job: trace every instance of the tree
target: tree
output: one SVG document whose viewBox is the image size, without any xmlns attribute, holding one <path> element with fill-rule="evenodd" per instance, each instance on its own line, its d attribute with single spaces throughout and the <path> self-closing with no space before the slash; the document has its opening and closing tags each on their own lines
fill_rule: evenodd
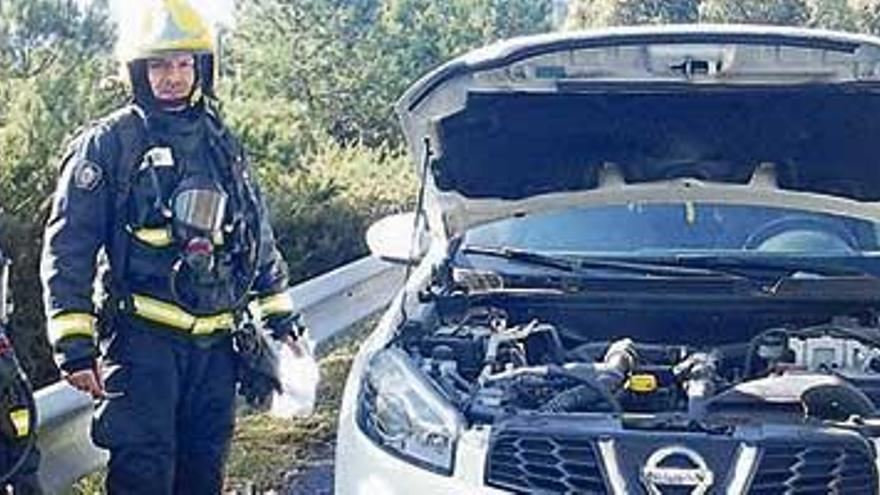
<svg viewBox="0 0 880 495">
<path fill-rule="evenodd" d="M 859 31 L 875 34 L 880 34 L 880 0 L 850 0 L 849 4 L 854 13 L 856 20 L 856 26 Z"/>
<path fill-rule="evenodd" d="M 807 24 L 810 19 L 810 10 L 806 0 L 703 0 L 700 5 L 700 19 L 704 22 L 729 23 L 747 23 L 768 24 L 802 26 Z"/>
<path fill-rule="evenodd" d="M 829 29 L 853 31 L 857 30 L 858 19 L 856 11 L 848 4 L 847 0 L 809 0 L 808 4 L 810 15 L 808 26 Z"/>
<path fill-rule="evenodd" d="M 661 24 L 692 22 L 773 24 L 817 27 L 846 30 L 873 29 L 872 19 L 880 19 L 880 1 L 876 0 L 573 0 L 569 7 L 569 14 L 566 24 L 567 28 L 599 27 L 614 25 Z"/>
<path fill-rule="evenodd" d="M 618 25 L 653 24 L 662 24 L 696 22 L 698 15 L 699 0 L 580 0 L 571 3 L 566 28 L 572 29 Z"/>
<path fill-rule="evenodd" d="M 306 119 L 341 142 L 362 142 L 371 145 L 400 140 L 392 104 L 407 86 L 429 69 L 457 54 L 492 41 L 516 35 L 546 31 L 551 28 L 552 0 L 366 0 L 362 1 L 328 0 L 305 2 L 293 0 L 246 0 L 242 5 L 240 26 L 230 49 L 231 69 L 234 86 L 230 91 L 238 98 L 282 98 L 302 107 Z"/>
<path fill-rule="evenodd" d="M 78 10 L 75 2 L 66 0 L 0 0 L 0 151 L 0 230 L 5 253 L 12 256 L 14 264 L 12 284 L 17 310 L 13 318 L 13 337 L 27 368 L 38 383 L 43 383 L 54 375 L 44 334 L 39 281 L 37 271 L 44 204 L 55 182 L 55 162 L 66 136 L 74 129 L 114 104 L 118 93 L 95 90 L 103 79 L 115 69 L 106 56 L 112 44 L 112 32 L 108 22 L 106 5 L 96 1 L 87 11 Z"/>
</svg>

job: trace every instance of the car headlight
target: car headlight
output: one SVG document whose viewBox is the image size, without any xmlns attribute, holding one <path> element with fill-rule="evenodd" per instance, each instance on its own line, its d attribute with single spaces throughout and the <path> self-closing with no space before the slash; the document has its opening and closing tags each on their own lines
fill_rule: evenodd
<svg viewBox="0 0 880 495">
<path fill-rule="evenodd" d="M 386 349 L 373 356 L 366 368 L 361 387 L 358 404 L 357 422 L 362 431 L 379 446 L 394 455 L 425 468 L 442 474 L 451 475 L 457 439 L 463 423 L 461 416 L 436 390 L 434 386 L 415 368 L 405 353 L 397 349 Z"/>
</svg>

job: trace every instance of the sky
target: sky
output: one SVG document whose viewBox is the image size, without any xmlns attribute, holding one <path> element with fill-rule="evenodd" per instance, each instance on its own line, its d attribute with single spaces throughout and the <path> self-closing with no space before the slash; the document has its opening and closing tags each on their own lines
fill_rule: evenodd
<svg viewBox="0 0 880 495">
<path fill-rule="evenodd" d="M 190 3 L 201 12 L 205 16 L 216 24 L 231 28 L 235 26 L 234 9 L 234 0 L 190 0 Z M 131 8 L 132 0 L 109 0 L 114 18 L 119 23 L 125 23 L 134 9 Z M 92 0 L 75 0 L 81 6 L 86 6 L 90 4 Z M 137 2 L 152 1 L 157 0 L 136 0 Z"/>
</svg>

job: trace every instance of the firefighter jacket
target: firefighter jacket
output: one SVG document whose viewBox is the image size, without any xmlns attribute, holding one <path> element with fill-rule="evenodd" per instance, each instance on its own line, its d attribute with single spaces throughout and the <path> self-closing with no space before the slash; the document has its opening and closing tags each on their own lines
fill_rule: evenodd
<svg viewBox="0 0 880 495">
<path fill-rule="evenodd" d="M 41 268 L 49 335 L 60 367 L 68 373 L 95 365 L 97 320 L 104 314 L 128 313 L 176 330 L 198 335 L 231 328 L 236 312 L 255 304 L 262 318 L 287 317 L 294 312 L 287 293 L 287 267 L 276 246 L 263 199 L 240 145 L 211 110 L 200 104 L 180 113 L 148 112 L 133 104 L 88 127 L 72 142 L 62 160 L 59 178 L 45 232 Z M 193 249 L 185 231 L 175 224 L 174 197 L 188 187 L 213 187 L 229 200 L 222 204 L 221 222 L 204 244 Z M 201 269 L 189 262 L 192 256 L 209 260 Z"/>
</svg>

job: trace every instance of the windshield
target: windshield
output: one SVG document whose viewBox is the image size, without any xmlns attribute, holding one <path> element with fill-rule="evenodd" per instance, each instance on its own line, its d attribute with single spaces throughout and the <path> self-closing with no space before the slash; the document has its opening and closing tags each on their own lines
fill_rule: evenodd
<svg viewBox="0 0 880 495">
<path fill-rule="evenodd" d="M 579 254 L 642 255 L 659 255 L 689 253 L 756 253 L 791 254 L 797 256 L 849 256 L 877 250 L 879 223 L 850 217 L 775 207 L 740 205 L 680 203 L 676 204 L 635 204 L 594 207 L 580 207 L 502 220 L 472 229 L 465 234 L 463 246 L 495 246 L 539 251 Z"/>
</svg>

